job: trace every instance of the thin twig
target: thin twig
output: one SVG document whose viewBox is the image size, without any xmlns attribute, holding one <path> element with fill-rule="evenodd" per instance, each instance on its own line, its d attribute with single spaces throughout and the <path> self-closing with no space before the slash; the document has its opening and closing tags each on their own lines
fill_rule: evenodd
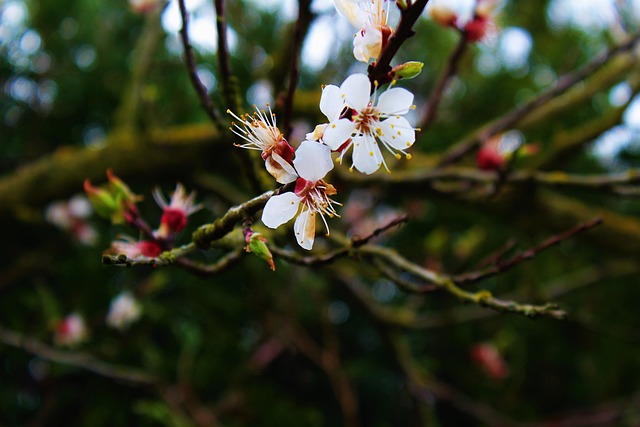
<svg viewBox="0 0 640 427">
<path fill-rule="evenodd" d="M 423 117 L 421 127 L 423 131 L 429 128 L 432 123 L 435 119 L 439 105 L 445 90 L 447 88 L 448 84 L 457 72 L 457 66 L 465 51 L 468 44 L 466 33 L 462 32 L 455 49 L 451 55 L 440 78 L 427 101 L 427 107 Z"/>
<path fill-rule="evenodd" d="M 602 224 L 602 218 L 598 217 L 580 224 L 575 227 L 560 234 L 552 236 L 540 244 L 527 250 L 518 253 L 506 260 L 495 264 L 485 269 L 453 276 L 453 280 L 458 284 L 469 283 L 474 283 L 494 276 L 506 271 L 523 262 L 531 259 L 539 253 L 576 235 Z"/>
<path fill-rule="evenodd" d="M 536 110 L 589 76 L 618 55 L 632 50 L 640 40 L 640 33 L 630 38 L 627 42 L 611 48 L 580 68 L 559 78 L 555 86 L 522 106 L 515 108 L 489 123 L 474 131 L 467 137 L 449 149 L 442 157 L 439 163 L 442 166 L 453 163 L 472 150 L 483 141 L 505 130 Z"/>
<path fill-rule="evenodd" d="M 141 386 L 156 386 L 160 384 L 160 380 L 154 376 L 148 373 L 137 369 L 111 364 L 100 360 L 86 353 L 74 351 L 68 351 L 59 350 L 34 339 L 4 328 L 0 326 L 0 342 L 23 350 L 50 361 L 80 368 L 93 372 L 104 377 L 134 385 Z"/>
<path fill-rule="evenodd" d="M 291 124 L 293 113 L 293 102 L 298 83 L 299 73 L 299 59 L 304 37 L 307 29 L 312 18 L 312 14 L 310 8 L 311 0 L 298 0 L 298 17 L 295 26 L 290 65 L 289 80 L 286 97 L 284 103 L 283 128 L 285 138 L 289 140 L 292 130 Z"/>
<path fill-rule="evenodd" d="M 377 228 L 369 234 L 363 237 L 354 236 L 345 246 L 321 255 L 301 256 L 298 252 L 289 251 L 270 244 L 270 250 L 277 256 L 285 260 L 295 264 L 307 266 L 317 266 L 330 264 L 340 258 L 348 256 L 357 248 L 366 244 L 372 239 L 394 227 L 402 224 L 408 220 L 408 216 L 401 215 L 383 226 Z"/>
<path fill-rule="evenodd" d="M 390 63 L 404 42 L 415 34 L 412 28 L 415 23 L 422 13 L 429 0 L 417 0 L 405 9 L 401 11 L 401 17 L 397 27 L 380 54 L 378 60 L 370 65 L 368 69 L 368 74 L 373 88 L 376 80 L 380 86 L 393 80 L 390 74 L 391 68 Z"/>
<path fill-rule="evenodd" d="M 367 243 L 374 238 L 383 233 L 396 226 L 402 225 L 410 219 L 407 215 L 400 215 L 389 222 L 385 225 L 377 228 L 369 234 L 363 237 L 354 236 L 351 240 L 352 242 L 352 247 L 357 248 Z"/>
<path fill-rule="evenodd" d="M 184 51 L 185 62 L 190 80 L 195 90 L 203 109 L 215 126 L 220 126 L 219 119 L 212 101 L 209 96 L 206 88 L 197 75 L 195 57 L 194 59 L 193 48 L 190 42 L 188 34 L 188 13 L 185 4 L 185 0 L 178 0 L 179 8 L 182 21 L 182 28 L 180 29 L 180 33 Z"/>
<path fill-rule="evenodd" d="M 422 267 L 409 261 L 393 250 L 369 245 L 365 245 L 359 250 L 363 253 L 380 258 L 399 269 L 406 271 L 427 282 L 433 284 L 464 302 L 468 302 L 490 308 L 502 313 L 513 313 L 523 315 L 532 318 L 542 316 L 553 318 L 557 320 L 563 320 L 567 319 L 567 313 L 559 309 L 556 304 L 548 303 L 541 305 L 522 304 L 512 301 L 499 299 L 493 296 L 489 291 L 483 290 L 475 292 L 470 292 L 461 288 L 453 281 L 451 277 Z"/>
<path fill-rule="evenodd" d="M 223 256 L 214 263 L 210 264 L 206 264 L 198 262 L 185 258 L 180 258 L 176 260 L 176 263 L 185 268 L 185 269 L 202 277 L 208 277 L 220 274 L 230 268 L 243 258 L 246 252 L 242 247 L 238 249 L 228 253 Z"/>
<path fill-rule="evenodd" d="M 232 73 L 230 65 L 230 56 L 228 47 L 227 32 L 226 9 L 226 4 L 225 0 L 214 0 L 216 15 L 216 26 L 218 39 L 217 50 L 217 55 L 221 84 L 227 108 L 236 111 L 238 107 L 237 96 L 235 84 L 235 78 Z"/>
<path fill-rule="evenodd" d="M 512 171 L 501 176 L 493 171 L 485 171 L 471 167 L 455 167 L 451 166 L 444 168 L 423 168 L 416 170 L 397 171 L 392 174 L 378 175 L 357 175 L 353 174 L 345 175 L 347 179 L 357 182 L 378 182 L 396 184 L 420 184 L 441 181 L 456 181 L 486 184 L 497 184 L 501 182 L 505 184 L 534 184 L 555 187 L 580 188 L 609 191 L 616 194 L 633 196 L 637 193 L 630 185 L 640 184 L 640 170 L 630 170 L 615 174 L 570 174 L 560 171 Z"/>
</svg>

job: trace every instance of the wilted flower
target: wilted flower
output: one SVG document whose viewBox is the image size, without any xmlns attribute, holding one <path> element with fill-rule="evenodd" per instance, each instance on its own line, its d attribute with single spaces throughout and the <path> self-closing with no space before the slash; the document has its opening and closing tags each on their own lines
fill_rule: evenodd
<svg viewBox="0 0 640 427">
<path fill-rule="evenodd" d="M 293 164 L 298 175 L 294 191 L 274 196 L 269 199 L 263 211 L 262 222 L 269 228 L 276 228 L 297 216 L 294 226 L 294 230 L 297 241 L 302 248 L 310 250 L 314 242 L 316 223 L 316 214 L 319 213 L 328 233 L 328 226 L 324 217 L 325 213 L 331 217 L 337 214 L 333 206 L 336 202 L 329 198 L 336 193 L 335 187 L 323 181 L 324 176 L 333 168 L 330 149 L 326 146 L 314 141 L 303 141 L 297 150 Z"/>
<path fill-rule="evenodd" d="M 80 343 L 86 339 L 88 334 L 86 326 L 83 317 L 76 313 L 73 313 L 68 315 L 63 319 L 58 322 L 55 331 L 54 340 L 57 345 L 66 346 L 74 346 Z"/>
<path fill-rule="evenodd" d="M 154 258 L 158 256 L 162 253 L 162 249 L 157 242 L 150 240 L 137 241 L 127 236 L 123 236 L 119 239 L 112 242 L 111 247 L 107 252 L 114 254 L 124 254 L 127 258 L 131 259 L 142 258 L 140 257 Z"/>
<path fill-rule="evenodd" d="M 121 330 L 127 327 L 141 317 L 141 309 L 140 305 L 130 292 L 122 292 L 115 298 L 111 302 L 108 314 L 107 313 L 106 321 L 107 325 L 113 328 Z"/>
<path fill-rule="evenodd" d="M 155 188 L 153 192 L 154 199 L 163 210 L 160 227 L 155 233 L 155 238 L 166 239 L 172 237 L 173 234 L 181 232 L 187 226 L 187 217 L 201 209 L 203 205 L 195 204 L 195 191 L 187 195 L 185 188 L 181 184 L 177 184 L 175 189 L 168 204 L 164 198 L 159 188 Z"/>
<path fill-rule="evenodd" d="M 260 110 L 255 106 L 256 112 L 252 116 L 247 114 L 239 116 L 229 110 L 226 111 L 241 123 L 239 124 L 234 122 L 230 129 L 247 142 L 243 144 L 238 144 L 239 147 L 261 151 L 262 158 L 265 162 L 266 169 L 279 183 L 284 184 L 295 181 L 297 177 L 291 165 L 294 150 L 284 137 L 276 125 L 276 119 L 267 103 L 268 112 Z"/>
<path fill-rule="evenodd" d="M 377 97 L 377 92 L 370 96 L 370 83 L 366 74 L 352 74 L 340 86 L 328 85 L 324 87 L 320 102 L 320 108 L 330 121 L 322 136 L 322 141 L 335 151 L 340 151 L 340 161 L 348 149 L 353 145 L 352 165 L 361 172 L 368 174 L 375 172 L 382 164 L 389 171 L 380 149 L 380 144 L 397 157 L 402 153 L 409 157 L 405 150 L 415 143 L 415 130 L 405 118 L 401 116 L 413 109 L 413 94 L 404 88 L 390 88 Z"/>
</svg>

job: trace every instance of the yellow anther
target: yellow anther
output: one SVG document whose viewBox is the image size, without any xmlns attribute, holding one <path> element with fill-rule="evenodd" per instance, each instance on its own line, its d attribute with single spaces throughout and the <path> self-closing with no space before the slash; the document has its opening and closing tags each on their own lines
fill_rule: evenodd
<svg viewBox="0 0 640 427">
<path fill-rule="evenodd" d="M 412 156 L 411 154 L 406 154 L 406 159 L 409 160 L 413 157 Z"/>
<path fill-rule="evenodd" d="M 398 153 L 396 153 L 395 156 L 397 159 L 401 159 L 401 155 Z"/>
</svg>

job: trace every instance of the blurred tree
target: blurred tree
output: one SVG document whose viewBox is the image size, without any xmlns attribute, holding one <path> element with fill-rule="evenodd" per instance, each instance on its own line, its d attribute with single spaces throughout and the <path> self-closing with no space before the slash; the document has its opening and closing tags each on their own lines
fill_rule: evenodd
<svg viewBox="0 0 640 427">
<path fill-rule="evenodd" d="M 0 211 L 3 244 L 0 249 L 0 425 L 280 426 L 513 425 L 542 426 L 639 425 L 640 356 L 637 313 L 640 241 L 638 152 L 640 121 L 638 32 L 640 8 L 634 1 L 502 1 L 495 10 L 484 10 L 494 2 L 385 1 L 393 34 L 372 64 L 356 63 L 352 52 L 353 28 L 329 1 L 173 1 L 159 5 L 149 1 L 97 1 L 5 0 L 0 3 Z M 257 215 L 279 186 L 267 174 L 257 153 L 233 147 L 243 141 L 229 130 L 228 107 L 238 116 L 271 103 L 281 130 L 295 149 L 324 117 L 319 108 L 322 84 L 340 85 L 350 73 L 366 73 L 380 84 L 376 96 L 385 91 L 391 66 L 417 60 L 425 63 L 419 76 L 396 83 L 416 95 L 408 121 L 421 128 L 409 159 L 387 160 L 392 173 L 361 174 L 336 167 L 327 179 L 336 187 L 341 219 L 330 219 L 331 236 L 317 238 L 312 252 L 299 249 L 288 225 L 273 231 L 260 225 Z M 85 187 L 119 223 L 110 224 L 94 215 L 81 193 Z M 157 207 L 151 196 L 173 191 L 178 181 L 188 190 Z"/>
</svg>

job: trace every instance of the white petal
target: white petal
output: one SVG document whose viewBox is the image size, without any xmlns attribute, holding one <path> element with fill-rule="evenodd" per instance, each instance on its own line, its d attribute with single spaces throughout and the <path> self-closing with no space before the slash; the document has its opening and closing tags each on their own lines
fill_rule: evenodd
<svg viewBox="0 0 640 427">
<path fill-rule="evenodd" d="M 299 245 L 304 249 L 311 250 L 314 242 L 315 234 L 315 219 L 316 211 L 304 210 L 297 218 L 294 225 L 294 232 Z"/>
<path fill-rule="evenodd" d="M 367 174 L 371 174 L 380 168 L 381 163 L 380 159 L 381 155 L 380 151 L 377 145 L 373 143 L 373 139 L 365 137 L 354 139 L 353 163 L 356 169 L 361 172 Z"/>
<path fill-rule="evenodd" d="M 354 57 L 361 62 L 367 62 L 372 58 L 377 59 L 380 54 L 382 47 L 382 32 L 373 26 L 367 26 L 357 33 L 356 34 L 353 40 L 354 50 L 353 48 Z"/>
<path fill-rule="evenodd" d="M 386 115 L 402 115 L 407 113 L 411 108 L 413 102 L 414 96 L 411 92 L 403 88 L 392 88 L 381 94 L 378 99 L 377 106 L 378 111 Z"/>
<path fill-rule="evenodd" d="M 300 198 L 292 192 L 289 192 L 271 197 L 267 202 L 263 210 L 262 217 L 262 221 L 265 226 L 275 229 L 276 228 L 292 219 L 298 211 L 300 202 Z"/>
<path fill-rule="evenodd" d="M 346 105 L 358 111 L 360 111 L 367 107 L 370 100 L 370 93 L 371 85 L 368 77 L 364 74 L 357 73 L 349 76 L 342 84 L 340 88 L 341 94 L 344 98 Z"/>
<path fill-rule="evenodd" d="M 347 119 L 343 119 L 330 123 L 328 127 L 325 130 L 323 136 L 323 142 L 329 146 L 332 150 L 336 150 L 346 142 L 356 130 L 356 126 L 355 123 Z"/>
<path fill-rule="evenodd" d="M 380 137 L 383 141 L 392 147 L 399 150 L 404 150 L 410 147 L 415 141 L 415 131 L 410 124 L 404 117 L 397 116 L 393 116 L 379 123 L 379 128 L 381 129 L 382 133 Z"/>
<path fill-rule="evenodd" d="M 359 28 L 363 27 L 366 21 L 366 15 L 356 2 L 351 1 L 347 0 L 333 0 L 338 13 L 346 17 L 354 27 Z"/>
<path fill-rule="evenodd" d="M 268 157 L 265 161 L 265 166 L 268 172 L 275 178 L 278 183 L 285 184 L 295 181 L 298 177 L 296 172 L 294 168 L 284 160 L 281 156 L 274 152 L 271 157 Z"/>
<path fill-rule="evenodd" d="M 296 150 L 293 162 L 299 176 L 314 183 L 323 178 L 334 166 L 331 157 L 331 149 L 326 145 L 313 141 L 306 140 L 301 143 L 300 147 Z"/>
<path fill-rule="evenodd" d="M 331 121 L 335 121 L 339 119 L 340 114 L 345 107 L 343 98 L 341 96 L 340 88 L 334 85 L 328 85 L 323 88 L 319 107 L 323 114 Z"/>
</svg>

